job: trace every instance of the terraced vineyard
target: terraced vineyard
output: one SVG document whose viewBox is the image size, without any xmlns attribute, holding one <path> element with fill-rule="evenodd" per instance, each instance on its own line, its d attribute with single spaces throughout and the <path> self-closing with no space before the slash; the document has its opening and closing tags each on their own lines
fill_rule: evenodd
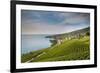
<svg viewBox="0 0 100 73">
<path fill-rule="evenodd" d="M 63 61 L 78 60 L 86 60 L 90 59 L 90 45 L 89 47 L 90 43 L 90 39 L 89 36 L 85 36 L 85 37 L 78 39 L 64 40 L 64 42 L 60 44 L 57 44 L 48 48 L 43 49 L 41 50 L 33 51 L 27 54 L 23 54 L 21 57 L 21 61 L 22 63 L 27 62 L 47 62 L 51 61 L 49 62 L 54 61 Z"/>
</svg>

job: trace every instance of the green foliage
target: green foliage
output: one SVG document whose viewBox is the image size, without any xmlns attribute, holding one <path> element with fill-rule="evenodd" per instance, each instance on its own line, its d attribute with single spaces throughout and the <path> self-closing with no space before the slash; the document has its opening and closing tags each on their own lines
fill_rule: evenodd
<svg viewBox="0 0 100 73">
<path fill-rule="evenodd" d="M 50 46 L 53 46 L 57 44 L 57 40 L 51 40 L 49 41 L 53 44 Z"/>
<path fill-rule="evenodd" d="M 90 32 L 86 32 L 86 35 L 89 36 L 90 34 Z"/>
</svg>

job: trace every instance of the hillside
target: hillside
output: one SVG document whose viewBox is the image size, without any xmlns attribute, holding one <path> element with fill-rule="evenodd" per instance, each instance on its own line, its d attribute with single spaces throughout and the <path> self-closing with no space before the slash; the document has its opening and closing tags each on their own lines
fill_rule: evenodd
<svg viewBox="0 0 100 73">
<path fill-rule="evenodd" d="M 58 45 L 58 44 L 55 45 L 48 48 L 43 49 L 41 50 L 33 51 L 27 54 L 23 54 L 21 57 L 21 62 L 28 62 L 26 63 L 33 62 L 44 62 L 51 61 L 49 62 L 54 61 L 63 61 L 78 60 L 85 60 L 90 59 L 90 45 L 89 47 L 90 43 L 90 39 L 89 36 L 86 36 L 80 39 L 65 40 L 64 42 Z"/>
<path fill-rule="evenodd" d="M 54 38 L 58 36 L 59 37 L 65 37 L 75 35 L 79 34 L 83 34 L 90 31 L 90 27 L 86 27 L 88 28 L 85 28 L 77 30 L 71 32 L 60 34 L 58 34 L 45 37 L 48 38 Z"/>
</svg>

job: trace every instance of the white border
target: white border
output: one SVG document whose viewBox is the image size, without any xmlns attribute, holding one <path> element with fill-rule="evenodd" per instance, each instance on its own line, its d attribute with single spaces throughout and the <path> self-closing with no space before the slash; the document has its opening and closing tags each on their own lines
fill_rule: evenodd
<svg viewBox="0 0 100 73">
<path fill-rule="evenodd" d="M 16 5 L 16 68 L 18 69 L 29 68 L 33 68 L 46 67 L 65 66 L 79 65 L 94 64 L 94 38 L 93 40 L 94 36 L 94 9 L 77 8 L 63 7 L 58 7 L 44 6 L 27 5 Z M 71 61 L 67 61 L 53 62 L 40 62 L 36 63 L 38 62 L 32 63 L 21 63 L 21 9 L 32 10 L 39 10 L 52 11 L 56 11 L 71 12 L 79 12 L 86 13 L 90 13 L 90 34 L 91 34 L 90 38 L 92 38 L 90 41 L 90 48 L 91 46 L 90 51 L 90 60 L 83 60 Z"/>
</svg>

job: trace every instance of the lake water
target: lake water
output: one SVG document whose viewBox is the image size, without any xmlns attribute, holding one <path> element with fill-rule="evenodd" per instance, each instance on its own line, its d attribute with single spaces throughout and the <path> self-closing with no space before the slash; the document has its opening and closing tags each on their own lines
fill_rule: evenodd
<svg viewBox="0 0 100 73">
<path fill-rule="evenodd" d="M 21 54 L 28 53 L 32 51 L 41 49 L 50 47 L 51 45 L 50 38 L 46 38 L 47 35 L 22 35 L 21 38 Z"/>
</svg>

